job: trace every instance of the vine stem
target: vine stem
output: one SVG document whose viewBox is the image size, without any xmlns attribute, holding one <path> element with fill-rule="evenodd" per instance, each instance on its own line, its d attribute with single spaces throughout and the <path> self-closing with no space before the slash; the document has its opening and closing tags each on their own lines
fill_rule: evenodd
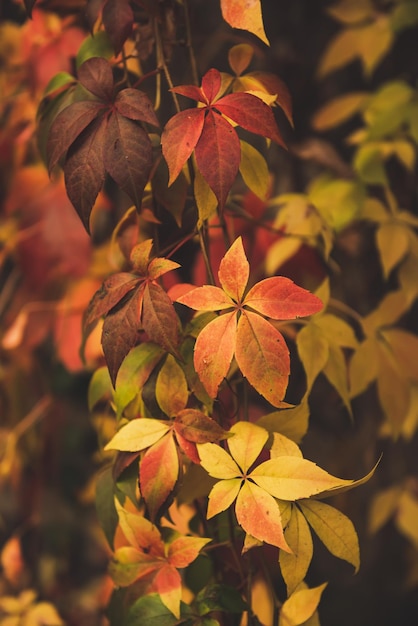
<svg viewBox="0 0 418 626">
<path fill-rule="evenodd" d="M 168 85 L 170 89 L 173 89 L 174 85 L 165 59 L 162 42 L 161 35 L 158 23 L 158 21 L 155 17 L 153 21 L 154 30 L 154 34 L 156 43 L 157 53 L 157 63 L 158 67 L 162 69 Z M 174 92 L 171 92 L 176 111 L 178 114 L 181 110 L 180 105 L 177 96 Z"/>
<path fill-rule="evenodd" d="M 194 84 L 197 85 L 199 84 L 199 77 L 196 60 L 192 43 L 192 34 L 190 16 L 189 5 L 188 0 L 184 0 L 183 4 L 185 20 L 186 30 L 186 43 L 189 54 L 190 64 L 191 69 L 192 73 L 192 79 Z"/>
<path fill-rule="evenodd" d="M 209 253 L 206 240 L 205 233 L 205 228 L 201 226 L 198 230 L 199 241 L 202 254 L 204 261 L 209 283 L 212 285 L 216 285 L 215 281 L 214 276 L 210 262 Z"/>
</svg>

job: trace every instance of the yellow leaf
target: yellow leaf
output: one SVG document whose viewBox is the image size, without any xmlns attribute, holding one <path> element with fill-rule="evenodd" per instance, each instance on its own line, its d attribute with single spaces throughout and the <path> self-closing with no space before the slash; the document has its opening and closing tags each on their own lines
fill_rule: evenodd
<svg viewBox="0 0 418 626">
<path fill-rule="evenodd" d="M 148 418 L 138 418 L 130 421 L 118 431 L 104 449 L 107 450 L 117 450 L 131 452 L 143 450 L 157 442 L 170 428 L 167 424 L 160 420 Z"/>
<path fill-rule="evenodd" d="M 373 335 L 376 329 L 393 325 L 408 309 L 410 305 L 406 296 L 401 289 L 397 291 L 389 292 L 380 302 L 377 308 L 364 318 L 363 325 L 367 333 Z"/>
<path fill-rule="evenodd" d="M 418 526 L 417 522 L 418 518 L 418 500 L 413 494 L 408 491 L 405 491 L 400 498 L 396 518 L 396 526 L 414 545 L 418 550 Z"/>
<path fill-rule="evenodd" d="M 324 311 L 327 307 L 329 302 L 330 296 L 330 282 L 328 277 L 327 276 L 324 280 L 316 290 L 315 293 L 320 299 L 323 302 L 324 306 Z"/>
<path fill-rule="evenodd" d="M 403 491 L 403 487 L 397 485 L 384 490 L 376 494 L 373 498 L 369 513 L 369 519 L 368 521 L 369 531 L 374 534 L 389 521 L 389 520 L 396 512 L 400 497 Z"/>
<path fill-rule="evenodd" d="M 270 449 L 270 458 L 276 458 L 280 456 L 294 456 L 302 458 L 302 453 L 298 445 L 293 441 L 279 432 L 273 432 L 273 443 Z"/>
<path fill-rule="evenodd" d="M 362 28 L 360 33 L 358 33 L 359 37 L 357 44 L 360 49 L 360 53 L 364 69 L 366 75 L 370 76 L 383 57 L 388 53 L 392 45 L 394 35 L 391 27 L 389 18 L 381 13 L 373 23 Z"/>
<path fill-rule="evenodd" d="M 375 378 L 377 378 L 378 370 L 378 361 L 379 353 L 376 339 L 372 337 L 361 343 L 350 359 L 349 367 L 350 397 L 353 398 L 364 392 Z"/>
<path fill-rule="evenodd" d="M 306 393 L 309 393 L 317 376 L 324 369 L 329 357 L 329 342 L 322 331 L 315 322 L 311 321 L 299 331 L 296 341 L 299 356 L 301 360 L 306 373 L 307 385 Z"/>
<path fill-rule="evenodd" d="M 302 511 L 310 525 L 322 542 L 333 555 L 348 562 L 354 566 L 356 573 L 360 565 L 360 556 L 358 538 L 353 524 L 349 518 L 332 506 L 316 500 L 309 500 L 300 503 Z"/>
<path fill-rule="evenodd" d="M 373 16 L 375 10 L 370 0 L 341 0 L 340 2 L 332 5 L 327 9 L 327 13 L 337 20 L 347 24 L 353 24 L 364 21 Z"/>
<path fill-rule="evenodd" d="M 22 626 L 62 626 L 65 625 L 54 606 L 46 602 L 40 602 L 29 609 L 22 621 Z"/>
<path fill-rule="evenodd" d="M 300 626 L 312 616 L 318 607 L 322 594 L 328 583 L 325 583 L 319 586 L 309 589 L 304 589 L 294 592 L 284 603 L 281 609 L 279 621 L 279 626 Z"/>
<path fill-rule="evenodd" d="M 343 67 L 358 57 L 358 29 L 346 29 L 338 33 L 327 48 L 318 65 L 318 75 L 321 79 L 328 74 Z"/>
<path fill-rule="evenodd" d="M 315 130 L 320 131 L 324 131 L 339 125 L 360 111 L 368 101 L 369 95 L 364 92 L 356 92 L 340 96 L 326 103 L 320 110 L 316 112 L 312 120 L 312 125 Z"/>
<path fill-rule="evenodd" d="M 251 590 L 251 605 L 254 609 L 255 613 L 260 624 L 267 624 L 272 623 L 273 613 L 274 615 L 275 598 L 271 588 L 271 584 L 266 582 L 265 578 L 259 573 L 257 573 L 252 583 Z M 207 624 L 207 626 L 215 626 L 215 622 L 212 624 Z"/>
<path fill-rule="evenodd" d="M 247 69 L 253 57 L 254 53 L 254 49 L 251 45 L 244 43 L 233 46 L 228 53 L 228 61 L 231 68 L 237 76 L 241 75 L 243 71 Z"/>
<path fill-rule="evenodd" d="M 158 374 L 156 384 L 156 399 L 160 407 L 165 414 L 171 417 L 176 415 L 180 411 L 185 408 L 188 400 L 188 390 L 186 378 L 182 369 L 172 355 L 168 354 L 164 363 Z"/>
<path fill-rule="evenodd" d="M 388 211 L 381 201 L 375 198 L 369 198 L 366 198 L 361 211 L 361 215 L 362 219 L 371 220 L 369 221 L 380 223 L 387 221 L 389 217 Z"/>
<path fill-rule="evenodd" d="M 296 254 L 301 246 L 302 242 L 298 237 L 284 237 L 279 239 L 269 247 L 266 256 L 265 263 L 265 267 L 267 275 L 274 275 L 282 265 Z"/>
<path fill-rule="evenodd" d="M 267 441 L 269 435 L 267 430 L 259 426 L 249 422 L 236 422 L 229 431 L 235 435 L 228 440 L 228 445 L 231 455 L 244 473 L 249 469 L 259 455 Z"/>
<path fill-rule="evenodd" d="M 266 197 L 269 185 L 269 173 L 266 161 L 259 151 L 245 141 L 240 141 L 241 149 L 241 159 L 239 169 L 245 183 L 251 191 L 253 191 L 259 198 L 264 199 Z"/>
<path fill-rule="evenodd" d="M 201 174 L 198 168 L 195 168 L 194 189 L 194 196 L 199 215 L 198 222 L 199 229 L 207 219 L 208 220 L 215 215 L 218 203 L 215 195 Z"/>
<path fill-rule="evenodd" d="M 236 498 L 241 487 L 242 479 L 238 478 L 232 478 L 234 479 L 222 480 L 215 484 L 209 494 L 209 499 L 207 513 L 207 519 L 209 519 L 230 507 Z"/>
<path fill-rule="evenodd" d="M 261 0 L 221 0 L 221 9 L 224 20 L 232 27 L 248 31 L 261 39 L 265 44 L 270 45 L 264 30 L 262 17 Z"/>
<path fill-rule="evenodd" d="M 409 383 L 399 370 L 399 367 L 390 350 L 384 342 L 380 340 L 379 345 L 380 350 L 379 367 L 377 383 L 377 389 L 380 404 L 393 430 L 395 436 L 399 435 L 404 421 L 407 416 L 410 404 L 411 396 L 411 389 Z"/>
<path fill-rule="evenodd" d="M 403 423 L 401 433 L 404 438 L 409 441 L 413 438 L 415 434 L 418 429 L 418 386 L 414 384 L 411 388 L 411 395 L 410 406 L 406 416 Z"/>
<path fill-rule="evenodd" d="M 334 344 L 329 344 L 329 355 L 328 360 L 323 370 L 324 374 L 333 387 L 337 390 L 348 412 L 352 417 L 352 412 L 348 387 L 348 370 L 346 360 L 343 352 L 340 347 Z"/>
<path fill-rule="evenodd" d="M 257 423 L 271 433 L 278 432 L 295 442 L 299 443 L 307 432 L 309 417 L 309 408 L 307 399 L 299 405 L 294 407 L 272 412 L 259 419 Z"/>
<path fill-rule="evenodd" d="M 308 195 L 311 203 L 316 207 L 323 218 L 334 230 L 338 231 L 344 228 L 350 223 L 359 215 L 364 199 L 364 190 L 362 185 L 357 182 L 325 176 L 321 176 L 314 180 L 309 189 Z"/>
<path fill-rule="evenodd" d="M 322 331 L 323 335 L 327 338 L 330 343 L 335 343 L 340 346 L 356 349 L 359 344 L 352 327 L 342 319 L 334 315 L 325 313 L 316 317 L 315 323 Z"/>
<path fill-rule="evenodd" d="M 301 581 L 305 578 L 308 569 L 313 555 L 313 545 L 311 532 L 304 516 L 297 506 L 292 506 L 292 512 L 290 521 L 285 530 L 285 537 L 288 544 L 292 551 L 291 554 L 280 550 L 279 557 L 279 561 L 281 572 L 286 584 L 288 595 L 292 594 Z"/>
<path fill-rule="evenodd" d="M 399 328 L 389 328 L 380 333 L 389 346 L 399 365 L 400 370 L 404 377 L 418 381 L 418 362 L 417 358 L 418 352 L 418 336 Z"/>
<path fill-rule="evenodd" d="M 294 501 L 303 498 L 307 498 L 325 491 L 351 485 L 354 481 L 341 479 L 333 476 L 312 462 L 295 456 L 282 456 L 269 460 L 257 466 L 248 476 L 263 489 L 276 498 L 283 500 Z"/>
<path fill-rule="evenodd" d="M 242 472 L 231 456 L 231 455 L 218 445 L 211 443 L 206 443 L 202 444 L 197 444 L 198 453 L 203 467 L 211 477 L 222 479 L 230 479 L 240 477 L 242 476 Z"/>
</svg>

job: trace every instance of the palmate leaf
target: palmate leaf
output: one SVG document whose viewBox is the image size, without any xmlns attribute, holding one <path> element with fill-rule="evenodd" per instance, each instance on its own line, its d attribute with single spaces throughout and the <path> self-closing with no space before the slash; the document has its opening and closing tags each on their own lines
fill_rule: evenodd
<svg viewBox="0 0 418 626">
<path fill-rule="evenodd" d="M 130 421 L 117 432 L 104 448 L 106 450 L 116 450 L 130 452 L 134 452 L 143 450 L 151 446 L 163 437 L 170 429 L 169 425 L 161 420 L 146 418 L 138 418 Z"/>
<path fill-rule="evenodd" d="M 131 33 L 134 20 L 134 14 L 129 2 L 129 0 L 107 0 L 103 8 L 102 15 L 103 25 L 117 56 L 121 51 L 124 43 Z"/>
<path fill-rule="evenodd" d="M 179 462 L 177 449 L 173 438 L 172 433 L 168 433 L 148 449 L 140 463 L 139 481 L 141 494 L 145 500 L 151 520 L 155 520 L 157 514 L 173 490 L 178 479 L 179 471 Z"/>
<path fill-rule="evenodd" d="M 143 328 L 151 340 L 179 358 L 181 358 L 178 352 L 179 338 L 179 321 L 174 309 L 173 303 L 165 291 L 157 284 L 149 281 L 145 286 L 143 298 L 142 318 L 141 319 Z"/>
<path fill-rule="evenodd" d="M 155 397 L 160 407 L 167 416 L 174 416 L 186 406 L 188 399 L 188 389 L 185 374 L 172 355 L 169 354 L 158 374 L 156 384 Z"/>
<path fill-rule="evenodd" d="M 80 83 L 89 91 L 102 100 L 107 101 L 111 101 L 113 96 L 114 86 L 113 75 L 111 65 L 103 58 L 97 57 L 93 57 L 81 65 L 78 71 L 78 78 Z"/>
<path fill-rule="evenodd" d="M 188 109 L 179 113 L 171 118 L 166 125 L 161 136 L 162 152 L 165 159 L 166 159 L 169 171 L 169 180 L 168 184 L 171 185 L 181 172 L 183 166 L 191 155 L 201 135 L 204 123 L 204 109 Z"/>
<path fill-rule="evenodd" d="M 238 238 L 233 244 L 220 262 L 218 273 L 219 280 L 222 287 L 227 296 L 236 302 L 241 302 L 248 282 L 250 271 L 250 267 L 246 257 L 241 238 Z"/>
<path fill-rule="evenodd" d="M 283 604 L 280 614 L 279 621 L 279 626 L 300 626 L 309 620 L 314 614 L 319 604 L 323 592 L 327 586 L 327 582 L 319 586 L 309 589 L 305 588 L 296 590 Z"/>
<path fill-rule="evenodd" d="M 284 533 L 286 540 L 292 551 L 291 553 L 283 551 L 279 552 L 279 561 L 281 572 L 286 584 L 288 595 L 294 592 L 298 585 L 304 580 L 313 556 L 313 543 L 310 529 L 306 519 L 297 506 L 292 506 L 292 511 L 290 520 L 286 528 Z"/>
</svg>

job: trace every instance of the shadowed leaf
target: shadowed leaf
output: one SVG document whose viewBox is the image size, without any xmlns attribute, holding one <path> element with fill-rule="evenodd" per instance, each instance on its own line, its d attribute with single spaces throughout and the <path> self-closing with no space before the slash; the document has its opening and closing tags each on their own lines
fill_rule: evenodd
<svg viewBox="0 0 418 626">
<path fill-rule="evenodd" d="M 143 300 L 142 319 L 142 324 L 145 331 L 153 342 L 159 345 L 169 352 L 180 358 L 177 350 L 179 341 L 179 322 L 172 302 L 166 292 L 159 285 L 149 282 L 145 287 Z"/>
<path fill-rule="evenodd" d="M 103 8 L 102 15 L 103 23 L 105 30 L 108 35 L 117 56 L 121 51 L 124 43 L 131 33 L 134 19 L 134 14 L 129 2 L 129 0 L 107 0 Z"/>
<path fill-rule="evenodd" d="M 201 443 L 216 442 L 227 437 L 228 433 L 211 418 L 196 409 L 183 409 L 177 415 L 174 424 L 174 428 L 175 432 L 180 434 L 185 439 L 194 443 Z"/>
<path fill-rule="evenodd" d="M 78 77 L 81 84 L 89 91 L 101 99 L 107 101 L 112 101 L 114 86 L 112 68 L 109 62 L 105 59 L 101 57 L 92 57 L 84 62 L 78 69 Z"/>
<path fill-rule="evenodd" d="M 126 88 L 117 94 L 114 105 L 120 114 L 132 120 L 145 122 L 157 127 L 160 125 L 156 116 L 151 102 L 146 94 L 138 89 Z"/>
</svg>

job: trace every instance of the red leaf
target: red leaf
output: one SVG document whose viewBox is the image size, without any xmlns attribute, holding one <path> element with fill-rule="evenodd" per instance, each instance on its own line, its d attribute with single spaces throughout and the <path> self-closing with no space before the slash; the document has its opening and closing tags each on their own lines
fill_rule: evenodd
<svg viewBox="0 0 418 626">
<path fill-rule="evenodd" d="M 190 442 L 197 443 L 202 443 L 215 442 L 219 441 L 227 436 L 227 432 L 223 429 L 211 418 L 204 414 L 200 411 L 186 408 L 178 412 L 174 422 L 174 431 Z"/>
<path fill-rule="evenodd" d="M 124 43 L 131 33 L 134 19 L 133 11 L 128 0 L 108 0 L 103 8 L 102 17 L 105 30 L 108 35 L 117 56 L 121 51 Z"/>
<path fill-rule="evenodd" d="M 204 286 L 190 289 L 175 300 L 195 310 L 204 311 L 216 311 L 230 308 L 234 306 L 234 302 L 226 295 L 224 291 L 217 287 L 209 285 L 204 285 Z"/>
<path fill-rule="evenodd" d="M 189 441 L 183 437 L 176 431 L 176 438 L 178 443 L 184 454 L 196 464 L 200 465 L 200 460 L 196 445 L 196 444 Z"/>
<path fill-rule="evenodd" d="M 282 335 L 267 321 L 259 315 L 246 311 L 241 316 L 238 323 L 236 342 L 236 360 L 243 374 L 248 380 L 250 384 L 274 406 L 279 406 L 284 397 L 287 387 L 290 370 L 290 362 L 288 349 Z"/>
<path fill-rule="evenodd" d="M 212 68 L 203 76 L 202 81 L 202 92 L 207 96 L 208 103 L 213 103 L 219 93 L 221 86 L 222 81 L 221 76 L 218 70 Z"/>
<path fill-rule="evenodd" d="M 89 225 L 90 214 L 99 192 L 104 182 L 105 176 L 105 170 L 103 160 L 103 146 L 106 123 L 102 118 L 91 123 L 75 141 L 70 148 L 64 168 L 65 183 L 68 196 L 80 217 L 87 231 L 90 232 Z"/>
<path fill-rule="evenodd" d="M 110 101 L 112 100 L 114 85 L 112 69 L 110 63 L 105 59 L 101 57 L 92 57 L 85 61 L 78 69 L 78 77 L 81 84 L 89 91 L 98 97 L 103 100 Z"/>
<path fill-rule="evenodd" d="M 152 585 L 149 591 L 156 591 L 159 595 L 164 605 L 179 619 L 180 615 L 181 585 L 181 578 L 179 572 L 172 566 L 164 563 L 155 577 Z"/>
<path fill-rule="evenodd" d="M 249 277 L 250 267 L 244 251 L 241 237 L 238 237 L 221 260 L 218 273 L 219 280 L 225 292 L 236 302 L 241 302 Z"/>
<path fill-rule="evenodd" d="M 221 315 L 207 325 L 200 333 L 197 338 L 195 346 L 194 359 L 195 369 L 204 387 L 211 398 L 216 398 L 218 388 L 222 381 L 227 375 L 235 350 L 236 336 L 236 312 Z"/>
<path fill-rule="evenodd" d="M 141 208 L 142 195 L 150 174 L 152 163 L 152 145 L 146 132 L 136 123 L 115 112 L 109 119 L 103 154 L 105 167 L 107 171 L 117 184 L 126 192 L 137 207 Z"/>
<path fill-rule="evenodd" d="M 200 171 L 215 195 L 222 209 L 225 204 L 228 193 L 236 177 L 239 168 L 240 158 L 240 144 L 238 136 L 232 125 L 214 111 L 209 110 L 205 118 L 201 136 L 195 148 L 196 160 Z"/>
<path fill-rule="evenodd" d="M 285 143 L 281 136 L 278 128 L 271 108 L 258 97 L 248 93 L 240 92 L 226 95 L 216 103 L 216 108 L 222 113 L 246 130 L 273 140 L 280 145 L 285 147 Z"/>
<path fill-rule="evenodd" d="M 201 88 L 193 85 L 182 85 L 174 87 L 170 90 L 182 96 L 204 103 L 202 104 L 208 104 L 208 100 L 206 96 L 203 92 Z"/>
<path fill-rule="evenodd" d="M 290 279 L 279 276 L 265 279 L 257 283 L 251 288 L 246 297 L 243 304 L 249 306 L 253 309 L 262 314 L 273 319 L 284 320 L 311 315 L 320 311 L 323 307 L 322 301 L 315 295 L 293 283 Z"/>
<path fill-rule="evenodd" d="M 55 119 L 50 129 L 47 142 L 47 159 L 49 172 L 51 172 L 58 162 L 61 157 L 65 154 L 71 145 L 77 138 L 88 126 L 103 110 L 103 104 L 91 101 L 83 101 L 71 104 L 62 110 Z"/>
<path fill-rule="evenodd" d="M 138 89 L 128 88 L 121 91 L 117 94 L 114 105 L 121 115 L 133 120 L 145 122 L 157 127 L 160 125 L 154 111 L 152 104 L 147 95 Z"/>
<path fill-rule="evenodd" d="M 138 337 L 138 332 L 140 327 L 139 320 L 139 315 L 140 301 L 142 297 L 142 290 L 138 290 L 128 301 L 128 302 L 113 310 L 105 317 L 102 334 L 102 345 L 112 383 L 114 386 L 120 365 L 130 350 L 136 344 Z"/>
<path fill-rule="evenodd" d="M 290 94 L 286 84 L 277 76 L 275 74 L 259 71 L 253 71 L 245 76 L 246 79 L 253 78 L 264 86 L 265 90 L 272 95 L 277 94 L 276 102 L 282 109 L 291 125 L 293 126 L 292 109 L 292 103 Z"/>
<path fill-rule="evenodd" d="M 178 454 L 176 446 L 171 431 L 148 449 L 140 463 L 140 468 L 139 477 L 141 494 L 144 498 L 150 515 L 151 521 L 155 519 L 160 509 L 174 488 L 178 478 L 179 469 Z"/>
<path fill-rule="evenodd" d="M 284 537 L 279 506 L 273 497 L 264 490 L 249 481 L 245 481 L 238 495 L 235 508 L 237 520 L 240 525 L 247 533 L 260 540 L 283 549 L 287 552 L 291 551 Z"/>
<path fill-rule="evenodd" d="M 93 323 L 101 317 L 105 315 L 131 290 L 137 286 L 139 280 L 137 276 L 133 274 L 125 272 L 121 272 L 113 275 L 104 281 L 101 287 L 94 295 L 89 304 L 84 316 L 84 326 L 88 326 Z"/>
<path fill-rule="evenodd" d="M 147 283 L 144 291 L 142 315 L 142 324 L 145 331 L 151 340 L 159 345 L 169 352 L 180 358 L 177 349 L 179 341 L 179 322 L 172 301 L 163 289 L 159 285 L 152 283 Z"/>
<path fill-rule="evenodd" d="M 171 185 L 178 176 L 181 171 L 183 166 L 191 155 L 201 135 L 204 123 L 205 117 L 204 109 L 188 109 L 175 115 L 169 120 L 164 129 L 161 137 L 162 151 L 168 166 L 170 176 L 168 184 Z"/>
</svg>

